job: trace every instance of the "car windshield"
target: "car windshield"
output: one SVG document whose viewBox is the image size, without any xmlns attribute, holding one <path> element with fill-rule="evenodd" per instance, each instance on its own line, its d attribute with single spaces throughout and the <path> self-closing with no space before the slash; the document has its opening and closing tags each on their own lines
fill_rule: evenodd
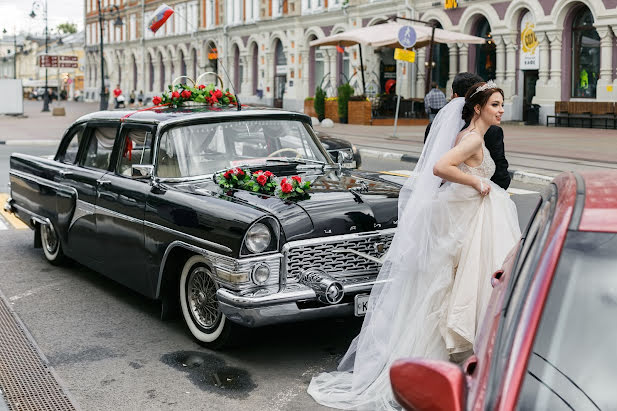
<svg viewBox="0 0 617 411">
<path fill-rule="evenodd" d="M 324 163 L 328 161 L 303 122 L 292 120 L 284 120 L 268 119 L 266 120 L 248 120 L 180 126 L 166 130 L 161 136 L 157 156 L 157 176 L 165 178 L 179 178 L 207 175 L 223 169 L 240 166 L 261 166 L 270 163 L 277 164 L 288 161 L 303 163 Z"/>
<path fill-rule="evenodd" d="M 556 410 L 561 409 L 587 410 L 614 409 L 617 399 L 615 384 L 617 380 L 617 234 L 607 233 L 570 232 L 567 237 L 546 303 L 527 368 L 527 372 L 519 400 L 518 409 Z"/>
</svg>

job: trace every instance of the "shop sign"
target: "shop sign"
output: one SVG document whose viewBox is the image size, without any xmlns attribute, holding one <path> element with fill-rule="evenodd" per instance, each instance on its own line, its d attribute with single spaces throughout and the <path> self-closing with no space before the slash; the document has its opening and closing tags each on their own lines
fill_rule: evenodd
<svg viewBox="0 0 617 411">
<path fill-rule="evenodd" d="M 396 48 L 394 54 L 394 59 L 403 61 L 412 62 L 412 64 L 415 60 L 415 52 L 410 50 L 400 49 L 402 48 Z"/>
<path fill-rule="evenodd" d="M 453 9 L 458 8 L 457 0 L 444 0 L 444 8 L 447 9 Z"/>
<path fill-rule="evenodd" d="M 520 66 L 521 70 L 535 70 L 539 69 L 539 58 L 538 41 L 534 30 L 535 26 L 534 21 L 533 23 L 531 13 L 527 12 L 521 21 L 521 39 Z"/>
<path fill-rule="evenodd" d="M 77 56 L 63 55 L 39 55 L 39 67 L 50 68 L 78 68 L 78 60 Z"/>
<path fill-rule="evenodd" d="M 277 65 L 276 67 L 275 74 L 278 75 L 286 75 L 287 73 L 287 66 L 285 65 Z"/>
</svg>

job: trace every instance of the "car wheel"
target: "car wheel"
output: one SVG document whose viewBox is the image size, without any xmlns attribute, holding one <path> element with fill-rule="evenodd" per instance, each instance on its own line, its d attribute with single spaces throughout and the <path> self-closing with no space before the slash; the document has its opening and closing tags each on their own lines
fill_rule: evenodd
<svg viewBox="0 0 617 411">
<path fill-rule="evenodd" d="M 60 264 L 65 260 L 65 258 L 59 238 L 53 224 L 49 223 L 50 224 L 40 224 L 39 227 L 42 246 L 45 257 L 50 263 L 55 265 Z"/>
<path fill-rule="evenodd" d="M 194 338 L 202 345 L 208 348 L 216 349 L 221 348 L 230 342 L 233 329 L 238 326 L 227 320 L 220 310 L 216 295 L 217 285 L 212 277 L 212 273 L 204 257 L 197 255 L 189 258 L 184 265 L 180 278 L 179 284 L 180 300 L 183 316 L 186 324 Z"/>
</svg>

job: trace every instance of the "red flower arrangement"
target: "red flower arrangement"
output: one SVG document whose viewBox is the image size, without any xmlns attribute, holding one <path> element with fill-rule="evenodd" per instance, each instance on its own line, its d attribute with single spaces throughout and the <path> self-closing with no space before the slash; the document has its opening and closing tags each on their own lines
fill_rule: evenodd
<svg viewBox="0 0 617 411">
<path fill-rule="evenodd" d="M 193 102 L 211 105 L 219 105 L 224 106 L 237 104 L 235 97 L 227 88 L 224 92 L 213 85 L 199 85 L 192 87 L 185 84 L 181 84 L 177 86 L 168 86 L 170 93 L 164 93 L 160 96 L 155 96 L 152 100 L 153 104 L 158 105 L 163 104 L 175 106 L 180 106 L 186 102 Z"/>
<path fill-rule="evenodd" d="M 308 192 L 311 188 L 310 181 L 303 182 L 299 176 L 293 176 L 289 179 L 283 178 L 277 191 L 276 177 L 272 172 L 259 170 L 252 173 L 248 170 L 244 170 L 240 168 L 233 168 L 220 173 L 216 176 L 216 180 L 220 187 L 227 190 L 232 189 L 240 189 L 262 194 L 271 195 L 275 194 L 280 198 L 287 200 L 298 200 L 310 198 Z"/>
</svg>

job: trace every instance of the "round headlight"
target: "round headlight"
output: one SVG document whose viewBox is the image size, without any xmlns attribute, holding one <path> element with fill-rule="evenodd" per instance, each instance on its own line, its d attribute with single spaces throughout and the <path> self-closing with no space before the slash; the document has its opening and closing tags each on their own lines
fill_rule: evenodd
<svg viewBox="0 0 617 411">
<path fill-rule="evenodd" d="M 261 285 L 263 284 L 269 279 L 270 275 L 270 269 L 268 265 L 266 264 L 260 264 L 254 267 L 252 274 L 252 279 L 255 284 Z"/>
<path fill-rule="evenodd" d="M 247 233 L 246 238 L 246 245 L 248 249 L 251 253 L 259 253 L 267 249 L 271 241 L 271 235 L 270 231 L 266 225 L 262 223 L 256 223 L 251 227 Z"/>
</svg>

